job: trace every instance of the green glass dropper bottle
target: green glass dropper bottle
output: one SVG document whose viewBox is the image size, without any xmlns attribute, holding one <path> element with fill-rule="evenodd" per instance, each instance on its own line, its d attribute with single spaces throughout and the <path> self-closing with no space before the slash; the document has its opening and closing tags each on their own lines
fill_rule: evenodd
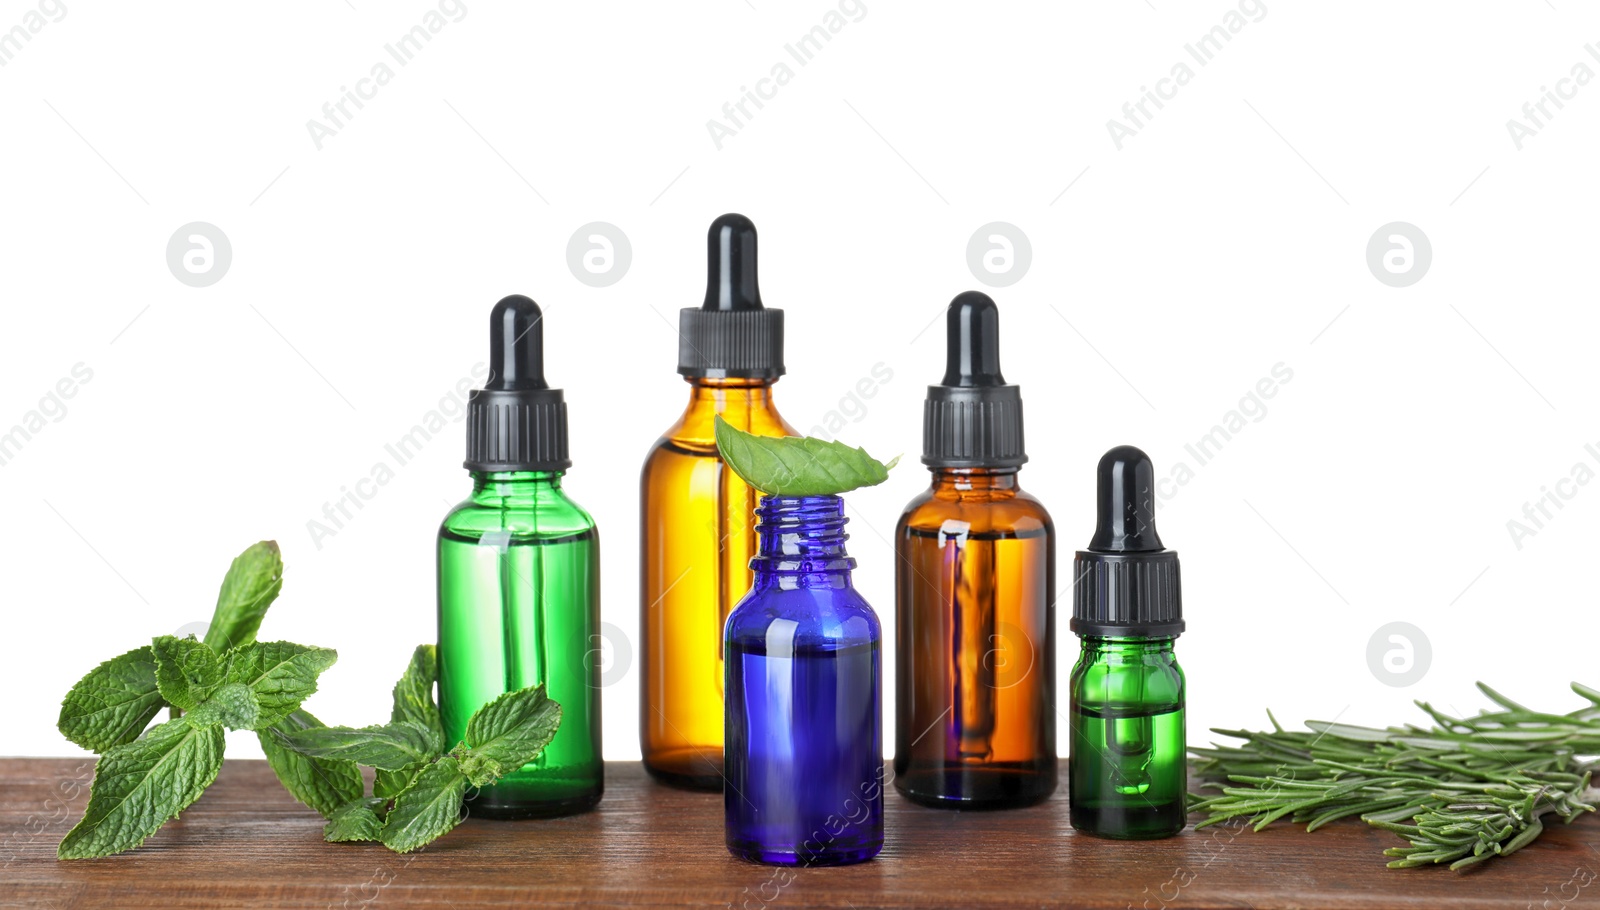
<svg viewBox="0 0 1600 910">
<path fill-rule="evenodd" d="M 568 458 L 566 408 L 561 390 L 548 388 L 542 370 L 542 314 L 533 300 L 515 294 L 498 302 L 491 314 L 491 374 L 485 388 L 474 392 L 469 402 L 466 467 L 474 479 L 472 494 L 445 517 L 438 538 L 438 637 L 440 709 L 449 747 L 465 739 L 467 723 L 475 711 L 502 693 L 542 683 L 563 711 L 555 738 L 537 759 L 468 799 L 470 813 L 484 818 L 519 818 L 561 815 L 588 809 L 599 801 L 603 790 L 599 666 L 591 652 L 599 636 L 599 543 L 594 520 L 561 489 Z"/>
<path fill-rule="evenodd" d="M 1070 822 L 1075 829 L 1096 836 L 1118 839 L 1154 839 L 1178 834 L 1186 823 L 1185 678 L 1173 654 L 1173 642 L 1184 629 L 1177 553 L 1164 548 L 1154 526 L 1154 465 L 1144 452 L 1129 445 L 1108 450 L 1098 464 L 1098 525 L 1087 550 L 1076 553 L 1072 629 L 1082 640 L 1082 651 L 1070 680 Z"/>
</svg>

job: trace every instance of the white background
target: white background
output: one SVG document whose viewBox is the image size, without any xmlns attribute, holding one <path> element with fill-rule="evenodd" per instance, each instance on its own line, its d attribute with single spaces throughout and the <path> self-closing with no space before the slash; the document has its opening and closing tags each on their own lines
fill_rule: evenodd
<svg viewBox="0 0 1600 910">
<path fill-rule="evenodd" d="M 942 374 L 942 305 L 976 283 L 964 251 L 978 225 L 1008 221 L 1031 238 L 1032 267 L 1000 289 L 1005 375 L 1024 389 L 1030 462 L 1021 479 L 1056 516 L 1060 581 L 1092 531 L 1094 462 L 1114 443 L 1144 446 L 1164 477 L 1279 362 L 1294 378 L 1160 510 L 1161 534 L 1183 557 L 1192 741 L 1207 728 L 1317 718 L 1381 724 L 1421 718 L 1409 699 L 1475 712 L 1480 677 L 1530 704 L 1570 710 L 1569 679 L 1600 683 L 1591 643 L 1600 484 L 1563 486 L 1574 497 L 1519 548 L 1506 523 L 1594 455 L 1596 169 L 1600 85 L 1585 85 L 1518 151 L 1505 124 L 1581 61 L 1599 72 L 1600 13 L 1570 0 L 1455 5 L 1352 2 L 1315 10 L 1272 0 L 1203 68 L 1183 50 L 1233 10 L 1227 3 L 917 4 L 871 0 L 802 68 L 783 49 L 837 9 L 822 1 L 508 5 L 472 0 L 319 151 L 305 127 L 433 8 L 426 3 L 128 4 L 66 0 L 67 13 L 39 30 L 0 70 L 0 288 L 4 291 L 0 431 L 23 419 L 79 362 L 94 375 L 0 470 L 4 585 L 1 754 L 74 754 L 54 728 L 59 696 L 94 663 L 208 615 L 224 568 L 242 547 L 267 537 L 283 544 L 287 584 L 261 635 L 338 648 L 340 659 L 308 706 L 330 723 L 377 723 L 413 645 L 433 639 L 436 522 L 467 491 L 461 424 L 452 424 L 319 549 L 306 528 L 486 356 L 486 312 L 502 294 L 525 292 L 547 307 L 548 376 L 568 394 L 573 444 L 568 491 L 597 517 L 603 539 L 604 618 L 633 636 L 634 667 L 604 694 L 607 757 L 637 753 L 637 471 L 650 444 L 681 413 L 688 389 L 675 373 L 677 310 L 701 301 L 705 226 L 724 210 L 747 213 L 761 228 L 763 294 L 787 313 L 789 374 L 775 389 L 782 413 L 799 429 L 814 427 L 880 362 L 894 373 L 840 438 L 907 461 L 884 486 L 850 495 L 858 585 L 889 623 L 893 611 L 891 530 L 898 512 L 928 481 L 917 461 L 922 390 Z M 166 267 L 167 238 L 193 220 L 220 226 L 234 247 L 230 271 L 210 288 L 185 287 Z M 1364 258 L 1372 232 L 1393 220 L 1415 224 L 1432 240 L 1432 268 L 1410 288 L 1380 284 Z M 565 264 L 569 237 L 592 220 L 618 225 L 632 241 L 631 269 L 609 288 L 581 284 Z M 1387 686 L 1368 666 L 1368 638 L 1394 620 L 1416 624 L 1431 642 L 1432 666 L 1412 687 Z M 1105 124 L 1182 60 L 1195 75 L 1119 152 Z M 719 151 L 705 125 L 782 60 L 795 74 Z M 35 3 L 4 0 L 0 31 L 23 22 Z M 1062 612 L 1059 678 L 1075 654 Z M 231 755 L 257 754 L 253 738 L 237 734 Z"/>
</svg>

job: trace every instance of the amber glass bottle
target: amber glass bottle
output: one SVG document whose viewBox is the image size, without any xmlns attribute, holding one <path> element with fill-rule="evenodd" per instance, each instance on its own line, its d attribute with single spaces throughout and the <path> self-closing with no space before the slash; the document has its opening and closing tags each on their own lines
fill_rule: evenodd
<svg viewBox="0 0 1600 910">
<path fill-rule="evenodd" d="M 797 435 L 774 410 L 770 388 L 782 373 L 782 311 L 762 307 L 757 279 L 755 227 L 743 215 L 729 214 L 716 219 L 709 232 L 707 297 L 701 308 L 681 311 L 679 369 L 692 388 L 687 410 L 656 444 L 645 461 L 641 479 L 641 628 L 643 636 L 640 720 L 641 748 L 646 769 L 659 780 L 679 786 L 714 790 L 723 787 L 724 697 L 723 628 L 729 613 L 752 587 L 751 559 L 756 555 L 755 510 L 760 496 L 721 461 L 714 440 L 713 418 L 719 414 L 732 426 L 757 435 Z"/>
<path fill-rule="evenodd" d="M 956 808 L 999 808 L 1032 804 L 1050 796 L 1057 782 L 1054 686 L 1054 529 L 1045 507 L 1018 486 L 1017 471 L 1024 460 L 1020 392 L 1005 382 L 999 370 L 997 310 L 988 296 L 970 291 L 954 299 L 949 310 L 948 370 L 942 384 L 930 387 L 925 413 L 923 462 L 933 471 L 932 487 L 911 502 L 897 525 L 897 703 L 895 784 L 904 796 L 926 805 Z"/>
</svg>

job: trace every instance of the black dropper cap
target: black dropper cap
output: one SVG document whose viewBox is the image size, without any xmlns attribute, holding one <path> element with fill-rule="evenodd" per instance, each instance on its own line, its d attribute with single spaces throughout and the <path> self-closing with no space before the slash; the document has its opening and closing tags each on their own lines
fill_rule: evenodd
<svg viewBox="0 0 1600 910">
<path fill-rule="evenodd" d="M 1106 452 L 1098 464 L 1098 523 L 1088 550 L 1076 552 L 1072 629 L 1076 634 L 1106 637 L 1175 637 L 1184 630 L 1177 552 L 1165 549 L 1155 529 L 1155 471 L 1149 456 L 1134 446 L 1119 446 Z"/>
<path fill-rule="evenodd" d="M 757 273 L 757 229 L 744 215 L 729 212 L 712 221 L 708 234 L 708 272 L 706 294 L 701 308 L 680 310 L 680 348 L 678 373 L 690 378 L 745 378 L 775 380 L 785 372 L 783 361 L 783 311 L 762 306 Z"/>
<path fill-rule="evenodd" d="M 924 408 L 923 463 L 931 467 L 960 468 L 1016 467 L 1025 463 L 1020 387 L 1006 383 L 1000 371 L 998 311 L 994 301 L 982 292 L 967 291 L 952 299 L 947 312 L 947 369 L 941 384 L 929 386 Z"/>
<path fill-rule="evenodd" d="M 502 298 L 492 309 L 490 321 L 490 375 L 484 389 L 472 391 L 468 404 L 466 469 L 483 472 L 564 470 L 569 467 L 566 408 L 561 390 L 548 388 L 543 372 L 543 327 L 541 310 L 534 301 L 520 294 Z"/>
</svg>

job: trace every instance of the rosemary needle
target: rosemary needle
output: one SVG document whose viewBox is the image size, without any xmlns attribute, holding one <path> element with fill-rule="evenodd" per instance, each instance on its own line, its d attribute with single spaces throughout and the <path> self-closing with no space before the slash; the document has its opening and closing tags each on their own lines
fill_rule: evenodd
<svg viewBox="0 0 1600 910">
<path fill-rule="evenodd" d="M 1566 822 L 1596 807 L 1585 800 L 1591 774 L 1600 763 L 1600 691 L 1574 682 L 1571 689 L 1590 704 L 1566 715 L 1532 711 L 1479 682 L 1478 688 L 1500 709 L 1455 719 L 1422 702 L 1416 703 L 1433 721 L 1431 728 L 1412 725 L 1380 729 L 1310 720 L 1306 732 L 1284 730 L 1270 713 L 1272 731 L 1213 731 L 1243 741 L 1243 745 L 1189 749 L 1198 760 L 1201 794 L 1190 794 L 1190 809 L 1208 816 L 1196 828 L 1244 817 L 1257 831 L 1286 816 L 1310 830 L 1351 815 L 1405 838 L 1410 846 L 1387 848 L 1391 869 L 1446 863 L 1456 870 L 1514 852 L 1538 838 L 1544 829 L 1542 818 L 1554 814 Z"/>
</svg>

